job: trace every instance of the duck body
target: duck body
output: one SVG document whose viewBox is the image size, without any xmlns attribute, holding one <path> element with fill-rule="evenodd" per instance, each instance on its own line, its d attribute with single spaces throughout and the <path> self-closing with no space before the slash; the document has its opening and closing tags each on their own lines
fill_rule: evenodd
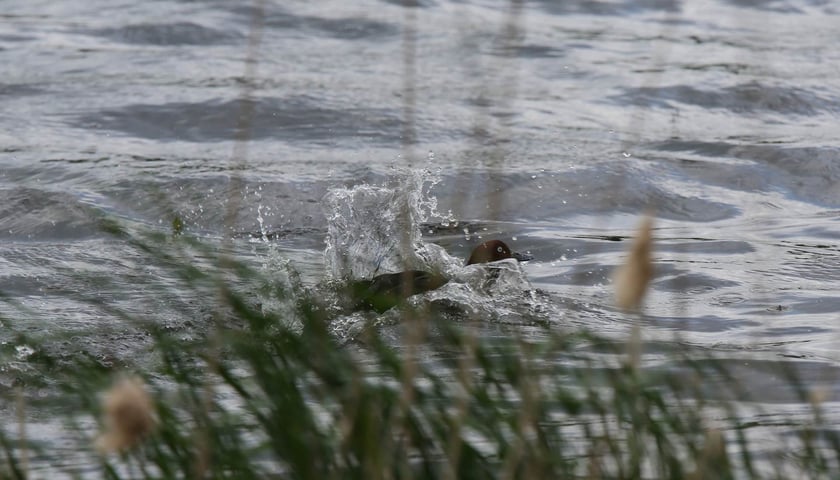
<svg viewBox="0 0 840 480">
<path fill-rule="evenodd" d="M 350 294 L 355 299 L 355 308 L 372 310 L 382 313 L 405 301 L 408 297 L 437 289 L 449 282 L 449 279 L 438 273 L 419 270 L 406 271 L 379 275 L 371 279 L 352 282 L 349 286 Z M 512 252 L 506 244 L 499 240 L 491 240 L 477 246 L 466 261 L 466 265 L 492 262 L 512 258 L 522 261 L 531 260 L 531 256 Z"/>
<path fill-rule="evenodd" d="M 382 313 L 405 301 L 408 297 L 439 288 L 450 280 L 440 274 L 419 270 L 409 270 L 401 272 L 380 275 L 368 280 L 355 281 L 350 285 L 352 297 L 356 300 L 355 308 L 368 309 Z"/>
</svg>

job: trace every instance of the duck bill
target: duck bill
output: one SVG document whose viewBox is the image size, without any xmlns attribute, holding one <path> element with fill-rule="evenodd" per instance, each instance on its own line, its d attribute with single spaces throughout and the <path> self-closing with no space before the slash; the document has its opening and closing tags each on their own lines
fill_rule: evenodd
<svg viewBox="0 0 840 480">
<path fill-rule="evenodd" d="M 533 260 L 533 255 L 527 253 L 517 252 L 513 252 L 511 253 L 512 257 L 521 262 Z"/>
</svg>

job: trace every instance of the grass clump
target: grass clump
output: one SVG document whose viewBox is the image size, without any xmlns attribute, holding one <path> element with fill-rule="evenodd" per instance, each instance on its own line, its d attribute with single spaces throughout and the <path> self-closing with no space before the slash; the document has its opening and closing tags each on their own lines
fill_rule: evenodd
<svg viewBox="0 0 840 480">
<path fill-rule="evenodd" d="M 713 358 L 675 343 L 649 344 L 667 361 L 648 366 L 639 360 L 640 336 L 631 337 L 630 344 L 588 332 L 548 329 L 526 337 L 512 328 L 507 336 L 482 337 L 472 329 L 473 324 L 436 311 L 404 310 L 403 341 L 394 343 L 371 324 L 352 344 L 343 344 L 331 333 L 329 315 L 314 295 L 286 290 L 266 280 L 259 271 L 229 259 L 216 261 L 215 250 L 184 235 L 143 235 L 114 227 L 114 234 L 156 267 L 167 270 L 179 289 L 193 291 L 195 298 L 214 299 L 200 334 L 186 339 L 143 316 L 109 308 L 114 317 L 147 333 L 153 361 L 104 365 L 101 359 L 83 355 L 57 357 L 49 352 L 49 339 L 18 338 L 36 350 L 20 389 L 28 400 L 27 389 L 49 387 L 80 453 L 89 462 L 84 473 L 70 465 L 63 472 L 78 476 L 96 475 L 107 478 L 293 478 L 297 479 L 452 478 L 474 479 L 593 478 L 780 478 L 793 471 L 815 479 L 838 473 L 836 434 L 819 428 L 820 404 L 812 401 L 815 424 L 794 426 L 799 433 L 785 442 L 802 454 L 773 461 L 755 457 L 747 426 L 740 421 L 738 382 Z M 38 462 L 50 462 L 50 449 L 6 428 L 0 438 L 2 473 L 10 478 L 38 477 Z M 294 321 L 263 310 L 248 294 L 260 285 L 271 285 L 272 295 L 289 300 Z M 134 406 L 126 407 L 107 390 L 115 378 L 134 371 L 121 398 Z M 707 395 L 710 378 L 717 385 L 732 385 L 730 399 Z M 117 443 L 98 442 L 104 454 L 94 449 L 100 430 Z M 129 410 L 127 430 L 119 430 L 125 407 Z"/>
</svg>

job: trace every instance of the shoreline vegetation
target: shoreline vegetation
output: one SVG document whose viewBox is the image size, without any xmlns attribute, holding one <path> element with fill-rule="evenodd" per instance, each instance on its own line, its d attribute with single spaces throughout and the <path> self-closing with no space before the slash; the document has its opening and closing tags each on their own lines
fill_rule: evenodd
<svg viewBox="0 0 840 480">
<path fill-rule="evenodd" d="M 761 399 L 739 389 L 739 382 L 712 353 L 675 342 L 645 342 L 641 320 L 626 340 L 606 338 L 584 329 L 542 325 L 537 335 L 510 327 L 505 336 L 479 337 L 470 319 L 459 321 L 431 310 L 402 307 L 401 339 L 395 348 L 372 324 L 353 343 L 342 345 L 329 329 L 329 319 L 313 297 L 299 296 L 251 268 L 182 233 L 131 233 L 112 221 L 105 221 L 106 230 L 157 267 L 166 269 L 181 287 L 214 304 L 206 335 L 185 339 L 138 314 L 108 306 L 112 315 L 147 332 L 155 361 L 149 363 L 107 362 L 89 355 L 52 356 L 48 337 L 35 338 L 20 331 L 16 343 L 32 350 L 15 380 L 16 422 L 9 418 L 2 432 L 0 475 L 6 478 L 39 478 L 51 457 L 47 446 L 27 441 L 27 410 L 60 404 L 59 416 L 75 438 L 77 453 L 91 462 L 82 469 L 49 467 L 73 477 L 134 478 L 500 478 L 830 478 L 840 472 L 840 445 L 836 432 L 824 427 L 823 404 L 826 394 L 799 383 L 794 370 L 776 372 L 811 410 L 810 421 L 791 420 L 777 439 L 762 438 L 760 454 L 755 454 L 756 441 L 742 411 L 761 409 Z M 649 275 L 651 245 L 635 244 L 621 275 L 635 290 Z M 292 302 L 293 322 L 264 310 L 243 292 L 262 284 L 263 294 Z M 637 239 L 651 241 L 650 220 L 646 220 Z M 216 258 L 214 267 L 198 267 L 197 258 Z M 6 363 L 20 351 L 4 346 Z M 660 361 L 643 361 L 642 353 L 653 351 Z M 643 278 L 625 272 L 638 267 Z M 55 394 L 41 399 L 44 387 Z M 15 328 L 12 319 L 4 319 L 7 328 Z"/>
</svg>

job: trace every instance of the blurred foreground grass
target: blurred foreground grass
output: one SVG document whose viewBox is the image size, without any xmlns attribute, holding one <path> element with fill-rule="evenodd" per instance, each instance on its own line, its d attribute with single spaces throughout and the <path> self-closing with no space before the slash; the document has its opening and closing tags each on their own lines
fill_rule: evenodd
<svg viewBox="0 0 840 480">
<path fill-rule="evenodd" d="M 353 344 L 343 345 L 330 333 L 329 320 L 315 298 L 289 290 L 260 271 L 219 253 L 217 249 L 182 234 L 131 233 L 108 221 L 105 227 L 116 239 L 177 280 L 162 287 L 186 290 L 207 302 L 213 312 L 204 334 L 185 339 L 142 315 L 99 303 L 122 322 L 144 330 L 151 336 L 155 360 L 137 365 L 125 360 L 113 366 L 86 355 L 54 355 L 45 345 L 51 339 L 27 337 L 21 327 L 15 344 L 32 347 L 26 372 L 17 371 L 16 386 L 6 391 L 7 412 L 17 412 L 2 429 L 0 475 L 7 478 L 39 478 L 43 475 L 36 462 L 50 462 L 50 446 L 27 440 L 27 412 L 36 408 L 40 389 L 48 387 L 54 400 L 63 406 L 58 422 L 68 426 L 87 467 L 62 469 L 70 477 L 137 478 L 297 478 L 301 479 L 512 478 L 837 478 L 840 447 L 836 433 L 822 427 L 820 401 L 791 373 L 779 372 L 812 411 L 812 421 L 788 425 L 790 433 L 768 454 L 766 445 L 758 456 L 738 409 L 750 396 L 713 356 L 675 343 L 642 344 L 639 329 L 625 342 L 584 331 L 546 327 L 539 335 L 523 335 L 511 328 L 509 336 L 477 336 L 471 325 L 430 311 L 405 310 L 400 344 L 387 343 L 375 326 L 368 327 Z M 290 319 L 264 312 L 252 297 L 261 288 L 263 295 L 290 302 Z M 126 375 L 135 375 L 132 389 L 103 398 L 104 392 Z M 647 366 L 640 361 L 641 349 L 655 349 L 662 361 Z M 124 436 L 115 444 L 102 444 L 102 429 Z M 27 312 L 22 308 L 20 320 L 3 319 L 9 330 L 25 324 Z M 3 365 L 11 363 L 16 351 L 8 345 L 3 349 Z M 710 394 L 709 385 L 725 385 L 731 392 Z"/>
</svg>

